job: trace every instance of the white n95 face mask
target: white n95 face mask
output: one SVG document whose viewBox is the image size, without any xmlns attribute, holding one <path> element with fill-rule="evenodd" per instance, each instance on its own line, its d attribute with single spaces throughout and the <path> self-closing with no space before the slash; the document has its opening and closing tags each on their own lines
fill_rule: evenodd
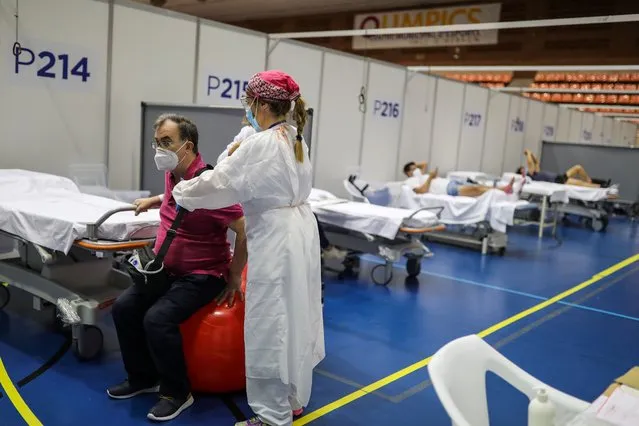
<svg viewBox="0 0 639 426">
<path fill-rule="evenodd" d="M 169 150 L 161 148 L 156 148 L 156 153 L 154 158 L 158 170 L 163 171 L 173 171 L 177 167 L 180 162 L 177 152 L 178 152 L 185 146 L 186 142 L 175 152 Z"/>
<path fill-rule="evenodd" d="M 418 177 L 422 176 L 422 173 L 420 169 L 419 168 L 415 168 L 417 169 L 414 169 L 412 176 L 414 177 Z"/>
</svg>

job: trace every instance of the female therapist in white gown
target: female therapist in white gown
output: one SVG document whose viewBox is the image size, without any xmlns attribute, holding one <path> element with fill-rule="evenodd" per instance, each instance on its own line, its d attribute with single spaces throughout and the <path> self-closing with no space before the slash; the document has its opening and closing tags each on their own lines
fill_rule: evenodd
<svg viewBox="0 0 639 426">
<path fill-rule="evenodd" d="M 276 70 L 257 73 L 249 82 L 243 102 L 247 118 L 257 133 L 244 141 L 212 170 L 204 172 L 200 177 L 179 183 L 172 192 L 177 204 L 190 211 L 200 208 L 217 209 L 240 202 L 245 212 L 249 257 L 246 296 L 245 334 L 247 394 L 249 404 L 257 416 L 238 425 L 258 425 L 287 426 L 292 424 L 292 413 L 307 405 L 311 394 L 313 368 L 325 357 L 321 293 L 320 245 L 317 224 L 307 200 L 312 188 L 312 168 L 302 132 L 306 121 L 306 110 L 296 82 L 286 74 Z M 285 122 L 294 102 L 293 116 L 297 129 Z"/>
</svg>

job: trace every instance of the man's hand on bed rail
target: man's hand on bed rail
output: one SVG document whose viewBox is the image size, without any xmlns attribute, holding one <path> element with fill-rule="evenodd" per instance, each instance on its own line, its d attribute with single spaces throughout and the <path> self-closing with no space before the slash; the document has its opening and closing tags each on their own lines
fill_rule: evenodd
<svg viewBox="0 0 639 426">
<path fill-rule="evenodd" d="M 135 214 L 136 216 L 143 212 L 145 212 L 153 208 L 157 208 L 161 204 L 161 200 L 160 196 L 155 196 L 153 197 L 136 199 L 133 203 L 136 207 Z"/>
</svg>

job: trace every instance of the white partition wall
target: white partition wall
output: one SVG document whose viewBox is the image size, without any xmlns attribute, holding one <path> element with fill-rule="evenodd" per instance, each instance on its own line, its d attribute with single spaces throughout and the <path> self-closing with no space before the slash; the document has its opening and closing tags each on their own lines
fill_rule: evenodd
<svg viewBox="0 0 639 426">
<path fill-rule="evenodd" d="M 472 85 L 466 88 L 463 107 L 462 127 L 458 152 L 456 169 L 463 171 L 479 171 L 481 166 L 481 161 L 483 149 L 490 90 L 478 86 Z"/>
<path fill-rule="evenodd" d="M 265 54 L 267 47 L 267 39 L 265 35 L 206 21 L 201 21 L 199 28 L 199 35 L 198 62 L 196 89 L 196 103 L 208 105 L 227 106 L 240 106 L 240 98 L 243 94 L 250 78 L 254 74 L 265 69 Z M 238 50 L 237 45 L 241 46 L 241 55 Z"/>
<path fill-rule="evenodd" d="M 621 130 L 622 128 L 622 140 L 624 146 L 631 146 L 635 145 L 637 129 L 636 125 L 629 122 L 622 122 Z"/>
<path fill-rule="evenodd" d="M 404 179 L 403 165 L 411 161 L 425 161 L 430 162 L 429 155 L 430 151 L 436 86 L 439 79 L 427 75 L 408 72 L 404 100 L 403 119 L 396 176 L 397 179 Z"/>
<path fill-rule="evenodd" d="M 322 68 L 323 55 L 322 51 L 309 45 L 305 45 L 296 42 L 280 41 L 272 49 L 267 59 L 267 69 L 279 69 L 291 75 L 300 86 L 301 95 L 306 102 L 308 108 L 314 109 L 312 141 L 317 141 L 317 136 L 318 126 L 321 119 L 318 108 L 320 103 L 320 95 Z M 311 160 L 315 164 L 315 155 L 318 143 L 311 143 Z"/>
<path fill-rule="evenodd" d="M 484 148 L 482 154 L 482 162 L 480 170 L 493 175 L 500 175 L 502 171 L 507 132 L 509 127 L 509 109 L 511 100 L 515 97 L 506 94 L 495 92 L 490 92 L 490 96 L 486 124 Z"/>
<path fill-rule="evenodd" d="M 543 107 L 543 116 L 542 123 L 543 127 L 542 132 L 542 140 L 547 141 L 555 141 L 557 137 L 559 114 L 559 108 L 555 105 L 550 104 L 546 103 Z M 536 152 L 540 155 L 541 151 Z"/>
<path fill-rule="evenodd" d="M 364 112 L 360 108 L 359 97 L 361 89 L 365 85 L 364 72 L 367 65 L 365 61 L 349 56 L 325 52 L 324 59 L 319 114 L 320 118 L 318 127 L 316 159 L 315 164 L 315 186 L 332 192 L 339 195 L 346 196 L 342 181 L 359 166 L 361 137 Z"/>
<path fill-rule="evenodd" d="M 583 143 L 591 144 L 596 143 L 596 137 L 594 131 L 594 114 L 588 113 L 582 113 L 581 124 L 581 137 L 579 141 Z"/>
<path fill-rule="evenodd" d="M 523 163 L 524 136 L 527 124 L 525 120 L 529 103 L 528 100 L 522 97 L 513 97 L 510 102 L 508 127 L 504 154 L 503 171 L 511 172 Z"/>
<path fill-rule="evenodd" d="M 571 109 L 560 107 L 558 109 L 558 121 L 556 137 L 555 141 L 564 142 L 569 141 L 570 133 Z"/>
<path fill-rule="evenodd" d="M 568 142 L 576 143 L 581 141 L 582 119 L 582 113 L 574 109 L 570 110 L 570 124 L 568 136 Z"/>
<path fill-rule="evenodd" d="M 618 120 L 613 119 L 612 130 L 612 145 L 624 146 L 623 139 L 622 126 L 622 122 Z"/>
<path fill-rule="evenodd" d="M 67 176 L 69 171 L 68 166 L 74 163 L 106 163 L 106 112 L 107 52 L 109 5 L 104 2 L 77 0 L 59 0 L 51 3 L 38 0 L 21 0 L 19 6 L 19 38 L 23 51 L 18 57 L 13 56 L 12 46 L 16 38 L 14 13 L 16 1 L 0 0 L 0 126 L 2 130 L 0 168 L 22 168 Z M 82 19 L 68 19 L 73 16 L 82 16 Z"/>
<path fill-rule="evenodd" d="M 462 121 L 462 112 L 464 93 L 467 85 L 449 80 L 439 79 L 437 85 L 434 116 L 433 133 L 429 158 L 430 168 L 438 167 L 441 175 L 456 169 L 457 157 Z"/>
<path fill-rule="evenodd" d="M 115 4 L 113 14 L 113 45 L 110 122 L 109 185 L 115 189 L 136 188 L 139 184 L 141 118 L 141 101 L 192 104 L 195 70 L 196 32 L 196 20 L 181 16 L 177 16 L 167 11 L 150 13 L 142 6 L 127 6 Z"/>
<path fill-rule="evenodd" d="M 368 71 L 367 96 L 367 108 L 364 126 L 362 147 L 360 155 L 360 164 L 362 175 L 367 179 L 375 181 L 389 181 L 394 180 L 398 153 L 402 118 L 404 111 L 404 96 L 407 70 L 403 67 L 387 65 L 371 62 Z"/>
<path fill-rule="evenodd" d="M 604 120 L 603 116 L 597 114 L 593 114 L 593 127 L 592 131 L 593 139 L 593 143 L 597 144 L 601 144 L 605 143 L 604 138 L 603 130 Z"/>
<path fill-rule="evenodd" d="M 614 119 L 613 119 L 609 117 L 604 117 L 603 122 L 603 143 L 606 144 L 612 144 L 613 142 L 613 131 Z"/>
<path fill-rule="evenodd" d="M 529 150 L 537 155 L 541 155 L 541 143 L 543 136 L 544 125 L 543 123 L 544 103 L 532 100 L 528 100 L 528 105 L 525 122 L 524 141 L 524 148 Z"/>
</svg>

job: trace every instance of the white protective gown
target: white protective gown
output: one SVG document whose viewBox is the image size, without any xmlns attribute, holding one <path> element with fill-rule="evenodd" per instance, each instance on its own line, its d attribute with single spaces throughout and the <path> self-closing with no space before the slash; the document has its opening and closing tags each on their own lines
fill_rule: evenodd
<svg viewBox="0 0 639 426">
<path fill-rule="evenodd" d="M 216 164 L 219 164 L 222 160 L 228 156 L 228 152 L 232 145 L 238 142 L 242 142 L 242 141 L 256 133 L 255 129 L 252 126 L 248 125 L 242 128 L 238 134 L 234 137 L 233 142 L 229 143 L 226 148 L 219 156 L 217 160 Z"/>
<path fill-rule="evenodd" d="M 297 392 L 295 396 L 302 406 L 307 406 L 311 394 L 312 370 L 325 357 L 324 334 L 321 299 L 321 274 L 320 245 L 317 224 L 307 199 L 312 189 L 312 170 L 307 146 L 304 142 L 304 162 L 296 162 L 293 146 L 297 129 L 287 124 L 282 124 L 249 137 L 232 155 L 225 158 L 212 170 L 204 172 L 200 177 L 179 183 L 172 192 L 177 204 L 190 211 L 198 208 L 217 209 L 241 202 L 245 214 L 249 258 L 246 294 L 245 326 L 246 370 L 247 379 L 279 379 Z"/>
</svg>

